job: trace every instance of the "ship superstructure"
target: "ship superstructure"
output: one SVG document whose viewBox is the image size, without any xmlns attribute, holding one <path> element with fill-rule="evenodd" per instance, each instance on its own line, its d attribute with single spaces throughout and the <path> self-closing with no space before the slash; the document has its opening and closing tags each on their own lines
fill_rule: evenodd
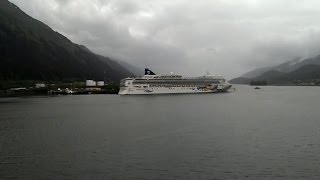
<svg viewBox="0 0 320 180">
<path fill-rule="evenodd" d="M 140 94 L 162 94 L 169 93 L 167 94 L 192 93 L 206 93 L 227 92 L 231 88 L 231 84 L 230 84 L 221 76 L 211 76 L 209 75 L 197 77 L 184 77 L 180 75 L 158 75 L 151 71 L 150 69 L 146 68 L 144 76 L 129 78 L 122 79 L 120 83 L 120 88 L 119 95 Z"/>
</svg>

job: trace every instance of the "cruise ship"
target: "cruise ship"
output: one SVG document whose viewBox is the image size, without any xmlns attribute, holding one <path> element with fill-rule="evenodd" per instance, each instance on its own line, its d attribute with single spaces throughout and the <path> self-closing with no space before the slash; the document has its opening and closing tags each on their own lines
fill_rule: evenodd
<svg viewBox="0 0 320 180">
<path fill-rule="evenodd" d="M 184 77 L 180 75 L 158 75 L 151 71 L 150 69 L 146 68 L 144 76 L 130 78 L 126 78 L 121 80 L 120 85 L 119 95 L 127 95 L 150 94 L 170 94 L 193 93 L 209 93 L 226 92 L 230 89 L 232 85 L 227 82 L 222 76 L 215 76 L 209 75 L 197 77 Z"/>
</svg>

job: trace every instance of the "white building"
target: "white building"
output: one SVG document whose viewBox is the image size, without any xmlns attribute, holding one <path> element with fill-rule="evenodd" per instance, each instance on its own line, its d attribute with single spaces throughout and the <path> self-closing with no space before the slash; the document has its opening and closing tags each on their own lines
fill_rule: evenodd
<svg viewBox="0 0 320 180">
<path fill-rule="evenodd" d="M 98 81 L 97 84 L 97 86 L 104 86 L 104 84 L 105 86 L 104 81 Z"/>
<path fill-rule="evenodd" d="M 44 88 L 45 86 L 46 85 L 42 83 L 39 83 L 35 84 L 35 87 L 38 88 Z"/>
<path fill-rule="evenodd" d="M 86 80 L 86 86 L 92 86 L 90 87 L 95 86 L 98 84 L 94 81 L 92 80 L 91 80 Z"/>
</svg>

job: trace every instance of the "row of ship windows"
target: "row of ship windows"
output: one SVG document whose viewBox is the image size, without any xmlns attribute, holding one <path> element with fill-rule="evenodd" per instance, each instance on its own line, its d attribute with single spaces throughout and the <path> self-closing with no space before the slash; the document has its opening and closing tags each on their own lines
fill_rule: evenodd
<svg viewBox="0 0 320 180">
<path fill-rule="evenodd" d="M 186 85 L 172 84 L 153 84 L 155 85 L 151 84 L 150 83 L 150 87 L 194 87 L 197 85 Z"/>
<path fill-rule="evenodd" d="M 174 82 L 158 83 L 142 82 L 134 82 L 131 84 L 135 85 L 139 85 L 146 84 L 158 86 L 165 85 L 171 85 L 169 86 L 178 85 L 193 86 L 200 85 L 214 84 L 218 84 L 221 82 L 196 82 L 184 83 Z M 129 83 L 128 85 L 130 85 Z"/>
<path fill-rule="evenodd" d="M 202 86 L 200 85 L 205 86 L 211 84 L 217 84 L 221 83 L 219 81 L 201 82 L 183 82 L 185 83 L 179 82 L 167 82 L 162 84 L 161 82 L 159 85 L 159 82 L 141 82 L 143 81 L 138 82 L 134 81 L 135 82 L 128 82 L 127 85 L 131 85 L 131 84 L 135 86 L 136 87 L 141 87 L 143 83 L 144 84 L 149 84 L 151 88 L 152 87 L 189 87 Z M 121 82 L 120 85 L 120 87 L 124 87 L 126 86 L 125 83 Z"/>
<path fill-rule="evenodd" d="M 202 85 L 186 85 L 172 84 L 161 84 L 157 85 L 149 85 L 150 88 L 151 87 L 199 87 Z M 136 85 L 133 87 L 140 88 L 147 88 L 148 86 L 140 86 Z M 204 86 L 203 84 L 202 86 Z"/>
<path fill-rule="evenodd" d="M 148 79 L 180 79 L 183 77 L 180 75 L 174 75 L 172 76 L 159 76 L 151 77 Z M 144 80 L 147 78 L 135 78 L 135 80 Z M 133 80 L 131 79 L 126 79 L 129 80 Z"/>
</svg>

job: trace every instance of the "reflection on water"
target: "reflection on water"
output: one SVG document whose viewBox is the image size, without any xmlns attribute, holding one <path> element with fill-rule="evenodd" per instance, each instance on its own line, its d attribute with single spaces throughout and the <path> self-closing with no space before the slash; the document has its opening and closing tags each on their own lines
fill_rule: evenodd
<svg viewBox="0 0 320 180">
<path fill-rule="evenodd" d="M 133 96 L 99 95 L 17 98 L 5 98 L 0 100 L 0 178 L 37 179 L 44 179 L 49 177 L 74 179 L 194 179 L 320 179 L 320 140 L 320 127 L 318 103 L 320 99 L 320 87 L 264 87 L 260 90 L 254 90 L 254 87 L 238 86 L 236 92 L 221 94 L 176 95 L 144 96 Z"/>
</svg>

